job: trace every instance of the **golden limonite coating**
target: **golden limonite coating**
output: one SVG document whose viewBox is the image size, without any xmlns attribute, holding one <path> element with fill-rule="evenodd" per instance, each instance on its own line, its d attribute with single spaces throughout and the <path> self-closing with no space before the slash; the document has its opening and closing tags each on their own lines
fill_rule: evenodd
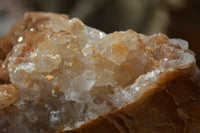
<svg viewBox="0 0 200 133">
<path fill-rule="evenodd" d="M 194 53 L 188 49 L 188 43 L 180 39 L 170 39 L 166 36 L 162 34 L 156 34 L 149 36 L 137 33 L 131 30 L 124 31 L 107 34 L 96 29 L 84 25 L 79 19 L 75 18 L 69 19 L 68 16 L 51 13 L 34 12 L 30 12 L 25 14 L 21 20 L 15 25 L 10 30 L 5 36 L 0 38 L 0 133 L 56 133 L 58 132 L 73 133 L 147 133 L 151 132 L 158 133 L 200 133 L 200 81 L 199 70 L 195 62 Z"/>
</svg>

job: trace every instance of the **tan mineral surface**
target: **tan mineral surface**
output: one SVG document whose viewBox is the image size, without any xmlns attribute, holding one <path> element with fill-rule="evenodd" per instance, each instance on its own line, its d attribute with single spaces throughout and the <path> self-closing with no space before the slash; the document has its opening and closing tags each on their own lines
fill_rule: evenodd
<svg viewBox="0 0 200 133">
<path fill-rule="evenodd" d="M 200 76 L 193 52 L 188 49 L 188 43 L 180 39 L 170 39 L 166 36 L 162 34 L 156 34 L 149 36 L 137 33 L 131 30 L 124 31 L 107 34 L 96 29 L 84 25 L 80 20 L 75 18 L 69 19 L 68 16 L 51 13 L 42 13 L 28 12 L 16 25 L 15 24 L 5 36 L 0 38 L 0 133 L 55 133 L 59 132 L 72 133 L 176 133 L 196 133 L 200 132 Z"/>
</svg>

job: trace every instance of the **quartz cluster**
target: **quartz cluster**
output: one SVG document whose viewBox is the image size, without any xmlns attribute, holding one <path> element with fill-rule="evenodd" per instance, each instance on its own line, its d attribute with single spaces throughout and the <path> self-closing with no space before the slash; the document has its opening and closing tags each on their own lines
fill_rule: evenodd
<svg viewBox="0 0 200 133">
<path fill-rule="evenodd" d="M 188 43 L 180 39 L 170 39 L 166 36 L 162 34 L 156 34 L 149 36 L 137 33 L 131 30 L 106 34 L 96 29 L 84 25 L 79 19 L 75 18 L 69 19 L 68 16 L 50 13 L 39 13 L 31 12 L 26 14 L 5 36 L 0 39 L 0 55 L 2 59 L 0 70 L 1 70 L 0 79 L 4 85 L 0 85 L 0 132 L 3 133 L 11 132 L 16 133 L 37 133 L 56 132 L 63 131 L 67 132 L 73 129 L 76 129 L 108 113 L 117 111 L 124 108 L 128 105 L 139 102 L 147 93 L 152 94 L 155 89 L 158 85 L 167 83 L 179 75 L 185 72 L 194 74 L 200 72 L 196 66 L 194 54 L 188 48 Z M 3 57 L 3 52 L 8 55 Z M 2 78 L 8 76 L 7 80 Z M 1 76 L 4 70 L 5 75 Z"/>
</svg>

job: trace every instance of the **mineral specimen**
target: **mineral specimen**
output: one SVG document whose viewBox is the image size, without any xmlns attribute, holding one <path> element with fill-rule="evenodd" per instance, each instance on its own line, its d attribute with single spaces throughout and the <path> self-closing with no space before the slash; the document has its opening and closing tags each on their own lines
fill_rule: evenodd
<svg viewBox="0 0 200 133">
<path fill-rule="evenodd" d="M 31 12 L 25 14 L 23 18 L 3 37 L 0 38 L 0 114 L 0 133 L 36 133 L 63 132 L 78 133 L 142 133 L 152 132 L 161 133 L 195 133 L 200 132 L 200 79 L 199 70 L 196 65 L 193 52 L 188 49 L 188 42 L 178 39 L 170 39 L 166 36 L 162 34 L 157 34 L 150 36 L 139 34 L 131 30 L 106 34 L 96 29 L 84 25 L 80 20 L 75 18 L 69 19 L 66 15 L 62 15 L 50 13 L 39 13 Z"/>
</svg>

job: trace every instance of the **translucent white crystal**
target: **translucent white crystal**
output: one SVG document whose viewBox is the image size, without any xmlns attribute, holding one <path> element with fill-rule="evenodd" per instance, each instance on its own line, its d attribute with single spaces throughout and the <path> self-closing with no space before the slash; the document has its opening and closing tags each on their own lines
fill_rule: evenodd
<svg viewBox="0 0 200 133">
<path fill-rule="evenodd" d="M 60 117 L 60 111 L 51 111 L 50 114 L 50 123 L 53 124 L 54 124 L 60 121 L 61 117 L 60 119 L 61 115 Z"/>
<path fill-rule="evenodd" d="M 171 43 L 179 45 L 182 49 L 188 49 L 188 42 L 184 40 L 180 39 L 170 39 L 170 41 Z"/>
</svg>

